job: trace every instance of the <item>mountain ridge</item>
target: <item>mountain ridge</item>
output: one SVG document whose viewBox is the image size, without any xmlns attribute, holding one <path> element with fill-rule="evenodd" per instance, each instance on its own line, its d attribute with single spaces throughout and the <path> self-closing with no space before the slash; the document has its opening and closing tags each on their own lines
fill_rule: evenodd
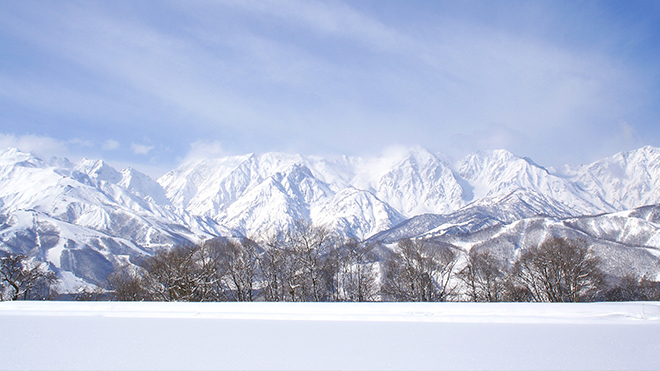
<svg viewBox="0 0 660 371">
<path fill-rule="evenodd" d="M 103 160 L 84 159 L 75 163 L 63 158 L 44 159 L 12 148 L 0 153 L 0 250 L 26 252 L 86 282 L 97 282 L 110 267 L 177 244 L 198 242 L 215 236 L 265 238 L 276 231 L 284 230 L 301 219 L 325 226 L 341 235 L 358 240 L 389 241 L 404 237 L 439 238 L 465 247 L 474 245 L 456 238 L 508 226 L 514 229 L 523 221 L 564 233 L 586 233 L 583 224 L 564 224 L 558 229 L 556 221 L 616 214 L 620 219 L 603 217 L 597 222 L 630 229 L 630 241 L 642 241 L 658 220 L 654 206 L 660 203 L 660 149 L 648 146 L 622 153 L 589 164 L 563 167 L 559 172 L 552 172 L 528 159 L 504 150 L 480 151 L 452 164 L 447 158 L 418 147 L 377 158 L 342 156 L 326 157 L 279 153 L 251 154 L 186 162 L 156 180 L 132 168 L 119 171 Z M 610 241 L 594 226 L 586 229 L 594 240 L 627 246 L 625 240 Z M 660 248 L 660 238 L 648 237 L 643 248 Z M 648 225 L 637 221 L 647 208 Z"/>
</svg>

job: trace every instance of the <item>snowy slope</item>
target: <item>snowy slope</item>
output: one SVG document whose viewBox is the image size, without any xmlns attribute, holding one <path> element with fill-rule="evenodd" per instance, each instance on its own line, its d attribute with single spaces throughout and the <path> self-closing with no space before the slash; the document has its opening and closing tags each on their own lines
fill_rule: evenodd
<svg viewBox="0 0 660 371">
<path fill-rule="evenodd" d="M 295 219 L 304 219 L 338 228 L 344 234 L 360 238 L 368 238 L 401 220 L 424 214 L 451 214 L 459 211 L 489 213 L 489 217 L 505 222 L 539 214 L 561 217 L 591 215 L 629 209 L 660 201 L 660 171 L 659 150 L 647 147 L 580 167 L 567 167 L 560 173 L 552 173 L 528 159 L 519 157 L 505 150 L 487 151 L 472 154 L 457 163 L 455 169 L 443 155 L 434 155 L 418 146 L 377 158 L 364 158 L 343 156 L 326 158 L 278 153 L 255 154 L 194 161 L 185 164 L 158 179 L 172 204 L 193 215 L 206 217 L 248 235 L 258 235 L 290 225 Z M 341 192 L 365 191 L 375 198 L 373 205 L 383 204 L 397 213 L 382 213 L 355 202 L 351 216 L 330 212 L 337 209 L 348 210 L 345 205 L 331 205 L 345 199 Z M 371 215 L 381 215 L 377 221 Z M 368 224 L 358 229 L 360 223 Z"/>
<path fill-rule="evenodd" d="M 593 163 L 589 165 L 575 166 L 565 166 L 564 171 L 571 181 L 591 194 L 596 195 L 605 204 L 616 210 L 622 210 L 660 203 L 660 149 L 648 146 L 632 151 L 619 153 L 613 156 Z"/>
<path fill-rule="evenodd" d="M 332 158 L 271 153 L 258 155 L 234 156 L 211 160 L 200 160 L 187 163 L 161 177 L 159 181 L 173 205 L 183 208 L 192 215 L 206 216 L 248 235 L 260 235 L 276 228 L 286 227 L 299 218 L 330 226 L 337 226 L 343 234 L 364 239 L 407 218 L 424 212 L 445 213 L 464 206 L 463 191 L 450 167 L 438 157 L 418 147 L 388 157 L 368 159 L 344 156 Z M 354 205 L 347 205 L 347 196 L 356 194 L 357 190 L 362 196 L 350 201 Z"/>
<path fill-rule="evenodd" d="M 537 246 L 551 237 L 561 237 L 583 241 L 594 248 L 596 253 L 601 259 L 605 272 L 611 275 L 620 276 L 630 273 L 653 278 L 660 277 L 660 224 L 646 220 L 642 217 L 650 207 L 635 210 L 592 216 L 575 217 L 562 219 L 545 216 L 539 216 L 524 218 L 508 223 L 492 220 L 469 233 L 465 233 L 465 224 L 446 222 L 432 230 L 408 237 L 424 237 L 456 245 L 466 250 L 475 249 L 489 249 L 510 262 L 515 261 L 519 249 Z M 382 238 L 387 241 L 387 235 Z M 657 210 L 658 206 L 652 208 Z"/>
<path fill-rule="evenodd" d="M 660 362 L 658 335 L 660 328 L 660 308 L 658 303 L 648 302 L 622 303 L 311 303 L 226 303 L 24 302 L 0 302 L 2 365 L 7 370 L 43 369 L 56 370 L 144 370 L 167 369 L 206 370 L 574 370 L 655 370 Z"/>
<path fill-rule="evenodd" d="M 348 237 L 361 240 L 378 232 L 392 228 L 405 219 L 400 213 L 386 203 L 382 201 L 369 192 L 349 187 L 339 192 L 325 204 L 311 211 L 311 218 L 319 224 L 328 226 L 331 230 L 335 230 Z"/>
<path fill-rule="evenodd" d="M 416 147 L 370 158 L 343 156 L 325 157 L 278 153 L 253 154 L 189 161 L 155 181 L 132 168 L 118 171 L 104 161 L 84 159 L 75 164 L 57 157 L 46 161 L 13 148 L 0 152 L 0 219 L 4 220 L 0 249 L 27 252 L 37 259 L 49 261 L 54 266 L 96 283 L 102 275 L 74 269 L 77 260 L 96 261 L 100 272 L 120 261 L 124 255 L 134 257 L 177 244 L 196 241 L 214 236 L 246 236 L 258 239 L 287 228 L 301 219 L 325 226 L 347 237 L 392 242 L 404 237 L 450 238 L 463 246 L 488 241 L 491 232 L 527 220 L 545 220 L 546 227 L 533 229 L 547 234 L 560 219 L 562 228 L 620 247 L 657 248 L 659 238 L 655 229 L 659 213 L 654 207 L 638 208 L 660 203 L 660 149 L 649 147 L 619 154 L 588 165 L 566 167 L 560 172 L 549 171 L 530 160 L 503 150 L 474 153 L 454 165 L 444 156 Z M 76 229 L 84 232 L 69 234 L 66 229 Z"/>
<path fill-rule="evenodd" d="M 156 250 L 228 232 L 225 228 L 213 223 L 203 222 L 171 207 L 161 186 L 147 176 L 129 168 L 120 173 L 102 160 L 83 160 L 74 165 L 65 159 L 52 159 L 47 163 L 33 155 L 11 149 L 0 153 L 0 218 L 3 223 L 0 229 L 0 249 L 27 254 L 35 259 L 49 262 L 54 269 L 71 272 L 78 277 L 94 283 L 102 282 L 120 261 L 129 257 L 148 254 Z"/>
<path fill-rule="evenodd" d="M 406 154 L 387 171 L 378 181 L 376 196 L 408 217 L 426 213 L 444 214 L 457 209 L 465 204 L 463 197 L 463 189 L 459 184 L 451 169 L 436 156 L 421 148 L 415 147 Z"/>
<path fill-rule="evenodd" d="M 547 213 L 562 212 L 571 215 L 578 215 L 593 214 L 613 210 L 606 204 L 568 179 L 551 174 L 544 168 L 539 166 L 529 159 L 518 157 L 505 150 L 480 152 L 467 156 L 459 165 L 459 173 L 473 188 L 474 200 L 487 200 L 492 203 L 516 190 L 523 190 L 536 194 L 536 198 L 545 198 L 547 204 L 557 204 L 563 206 L 555 207 Z"/>
</svg>

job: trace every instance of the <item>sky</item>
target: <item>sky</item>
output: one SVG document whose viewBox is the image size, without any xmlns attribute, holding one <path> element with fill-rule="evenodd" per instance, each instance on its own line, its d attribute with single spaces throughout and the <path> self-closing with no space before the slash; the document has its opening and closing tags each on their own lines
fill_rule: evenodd
<svg viewBox="0 0 660 371">
<path fill-rule="evenodd" d="M 588 163 L 616 153 L 649 145 L 660 147 L 660 2 L 648 1 L 342 1 L 233 0 L 221 1 L 23 1 L 0 2 L 0 147 L 14 147 L 46 157 L 103 158 L 118 168 L 132 166 L 156 178 L 190 158 L 277 151 L 318 155 L 380 156 L 390 148 L 420 146 L 457 160 L 477 150 L 505 149 L 545 166 Z"/>
</svg>

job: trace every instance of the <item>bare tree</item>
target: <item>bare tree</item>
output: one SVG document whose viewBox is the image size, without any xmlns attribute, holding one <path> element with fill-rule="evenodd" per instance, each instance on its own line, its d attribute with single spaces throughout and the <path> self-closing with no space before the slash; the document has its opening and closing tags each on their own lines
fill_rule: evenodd
<svg viewBox="0 0 660 371">
<path fill-rule="evenodd" d="M 207 284 L 214 287 L 214 291 L 223 290 L 222 294 L 215 294 L 217 298 L 221 296 L 234 301 L 254 301 L 255 286 L 258 282 L 259 264 L 258 247 L 256 243 L 248 239 L 243 239 L 239 242 L 226 239 L 214 239 L 204 243 L 200 250 L 200 262 L 203 270 L 209 272 L 207 276 L 212 279 L 207 280 Z"/>
<path fill-rule="evenodd" d="M 108 287 L 111 292 L 111 296 L 114 300 L 123 301 L 144 301 L 153 300 L 152 294 L 147 286 L 146 281 L 144 277 L 145 273 L 142 268 L 128 265 L 119 267 L 112 273 L 108 276 L 107 281 Z"/>
<path fill-rule="evenodd" d="M 514 266 L 512 277 L 512 285 L 517 290 L 525 290 L 533 301 L 542 302 L 576 302 L 593 300 L 603 288 L 603 274 L 599 267 L 600 261 L 584 241 L 553 238 L 534 248 L 530 248 L 524 251 Z"/>
<path fill-rule="evenodd" d="M 506 262 L 496 257 L 492 252 L 482 249 L 474 249 L 468 252 L 466 266 L 456 275 L 464 282 L 466 289 L 466 293 L 470 301 L 479 302 L 498 302 L 504 300 L 506 292 L 507 279 Z"/>
<path fill-rule="evenodd" d="M 653 301 L 660 300 L 660 284 L 652 280 L 645 276 L 640 277 L 634 274 L 630 273 L 620 279 L 619 283 L 605 292 L 604 299 L 608 301 Z"/>
<path fill-rule="evenodd" d="M 323 227 L 314 226 L 304 221 L 297 221 L 292 228 L 271 238 L 267 248 L 260 260 L 260 266 L 264 281 L 264 296 L 266 300 L 279 301 L 324 301 L 333 300 L 332 282 L 327 281 L 334 276 L 333 269 L 337 266 L 333 259 L 333 252 L 336 247 L 336 236 Z"/>
<path fill-rule="evenodd" d="M 378 296 L 379 287 L 377 278 L 376 263 L 375 257 L 371 253 L 371 247 L 367 245 L 362 245 L 354 240 L 347 240 L 340 248 L 336 249 L 331 260 L 335 264 L 328 270 L 333 274 L 333 278 L 328 281 L 332 282 L 333 294 L 334 301 L 353 301 L 357 302 L 374 301 Z"/>
<path fill-rule="evenodd" d="M 278 244 L 277 238 L 273 237 L 268 243 L 267 249 L 260 257 L 258 262 L 261 275 L 263 296 L 265 301 L 271 301 L 275 302 L 292 300 L 288 298 L 295 296 L 293 294 L 294 288 L 290 285 L 291 278 L 290 269 L 291 263 L 288 257 L 288 252 Z"/>
<path fill-rule="evenodd" d="M 44 263 L 31 263 L 25 255 L 9 253 L 0 258 L 0 294 L 2 300 L 39 300 L 52 299 L 57 293 L 54 286 L 59 280 L 53 272 L 47 270 Z"/>
<path fill-rule="evenodd" d="M 336 241 L 336 237 L 325 228 L 314 226 L 307 222 L 299 221 L 287 232 L 285 241 L 287 247 L 291 252 L 295 260 L 296 265 L 300 270 L 296 282 L 302 289 L 302 295 L 301 299 L 305 301 L 325 301 L 329 300 L 326 280 L 328 277 L 326 266 L 331 253 L 335 246 Z"/>
<path fill-rule="evenodd" d="M 206 272 L 202 271 L 196 261 L 197 253 L 200 247 L 191 245 L 189 246 L 177 246 L 167 251 L 160 251 L 145 261 L 144 267 L 148 273 L 143 279 L 143 283 L 154 299 L 158 301 L 199 301 L 208 300 L 207 295 L 208 289 Z"/>
<path fill-rule="evenodd" d="M 108 293 L 101 287 L 96 286 L 92 288 L 90 287 L 85 287 L 79 288 L 77 292 L 72 295 L 73 300 L 78 301 L 101 301 L 105 300 L 109 297 Z"/>
<path fill-rule="evenodd" d="M 455 287 L 450 284 L 456 262 L 456 254 L 447 246 L 420 239 L 414 240 L 406 239 L 398 242 L 396 250 L 392 254 L 384 263 L 384 275 L 382 287 L 382 291 L 385 297 L 398 301 L 445 301 L 454 291 Z"/>
</svg>

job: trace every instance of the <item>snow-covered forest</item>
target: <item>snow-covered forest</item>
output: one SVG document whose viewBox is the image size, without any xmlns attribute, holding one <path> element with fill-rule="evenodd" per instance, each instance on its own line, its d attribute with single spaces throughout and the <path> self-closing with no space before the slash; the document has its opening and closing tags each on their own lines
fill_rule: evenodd
<svg viewBox="0 0 660 371">
<path fill-rule="evenodd" d="M 584 241 L 555 238 L 523 251 L 514 262 L 488 249 L 474 249 L 465 254 L 453 246 L 420 239 L 402 239 L 392 249 L 379 244 L 361 244 L 353 240 L 342 239 L 323 228 L 299 222 L 294 228 L 262 244 L 246 239 L 237 240 L 218 238 L 196 245 L 183 245 L 159 252 L 136 264 L 130 263 L 119 267 L 109 275 L 105 284 L 92 288 L 86 287 L 66 298 L 80 300 L 201 302 L 205 301 L 342 302 L 392 301 L 411 302 L 458 301 L 489 302 L 571 302 L 660 300 L 660 285 L 649 277 L 635 275 L 633 270 L 622 277 L 608 275 L 601 267 L 601 260 Z M 58 277 L 40 264 L 32 265 L 26 256 L 8 254 L 0 258 L 0 287 L 3 300 L 63 299 L 57 290 Z"/>
</svg>

